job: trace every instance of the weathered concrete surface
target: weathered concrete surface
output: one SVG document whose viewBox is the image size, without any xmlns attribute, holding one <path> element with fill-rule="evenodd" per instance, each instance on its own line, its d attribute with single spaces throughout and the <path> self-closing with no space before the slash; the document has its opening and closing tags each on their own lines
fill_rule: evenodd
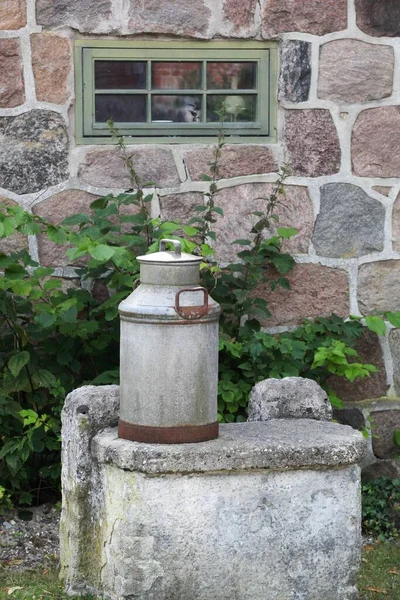
<svg viewBox="0 0 400 600">
<path fill-rule="evenodd" d="M 400 36 L 400 6 L 397 0 L 366 0 L 355 0 L 357 20 L 357 24 L 360 29 L 366 33 L 373 36 L 380 37 L 388 36 L 389 37 L 395 37 Z"/>
<path fill-rule="evenodd" d="M 281 66 L 278 84 L 278 99 L 296 103 L 308 101 L 311 82 L 311 43 L 297 40 L 290 40 L 283 43 L 281 49 Z"/>
<path fill-rule="evenodd" d="M 358 282 L 358 301 L 360 310 L 364 315 L 371 314 L 377 314 L 389 311 L 395 312 L 400 310 L 400 261 L 392 260 L 387 260 L 362 265 L 359 269 Z"/>
<path fill-rule="evenodd" d="M 79 166 L 78 176 L 84 182 L 97 187 L 125 189 L 132 187 L 128 170 L 124 163 L 118 150 L 111 148 L 92 148 L 86 153 Z M 128 154 L 133 154 L 133 162 L 142 183 L 153 183 L 159 187 L 178 185 L 180 181 L 175 163 L 170 149 L 162 146 L 128 146 Z"/>
<path fill-rule="evenodd" d="M 208 32 L 212 15 L 211 11 L 204 0 L 200 0 L 185 2 L 178 0 L 168 0 L 168 2 L 161 2 L 158 0 L 129 0 L 129 15 L 128 28 L 130 33 L 159 33 L 188 36 L 201 37 L 209 37 Z"/>
<path fill-rule="evenodd" d="M 400 177 L 400 106 L 387 106 L 366 110 L 360 113 L 354 125 L 352 136 L 352 161 L 354 174 L 363 177 Z"/>
<path fill-rule="evenodd" d="M 384 242 L 385 208 L 380 202 L 370 197 L 360 187 L 344 183 L 331 183 L 321 187 L 320 211 L 316 221 L 313 237 L 313 243 L 318 255 L 323 256 L 342 258 L 351 258 L 383 250 Z"/>
<path fill-rule="evenodd" d="M 10 108 L 15 107 L 24 103 L 25 99 L 23 68 L 20 41 L 14 38 L 6 39 L 0 39 L 0 108 Z"/>
<path fill-rule="evenodd" d="M 286 110 L 285 115 L 286 122 L 285 129 L 285 139 L 293 175 L 312 177 L 335 174 L 339 171 L 341 154 L 338 136 L 330 111 L 323 109 L 312 109 L 308 110 Z"/>
<path fill-rule="evenodd" d="M 312 419 L 326 421 L 332 420 L 332 408 L 326 392 L 313 380 L 300 377 L 288 377 L 280 380 L 272 378 L 257 383 L 251 391 L 248 409 L 248 421 L 267 421 L 273 419 Z"/>
<path fill-rule="evenodd" d="M 264 38 L 268 39 L 284 32 L 305 32 L 317 35 L 323 35 L 334 31 L 338 31 L 346 28 L 347 24 L 347 0 L 266 0 L 262 13 Z"/>
<path fill-rule="evenodd" d="M 67 99 L 69 94 L 68 79 L 69 74 L 72 67 L 72 44 L 70 40 L 64 36 L 46 32 L 44 33 L 32 35 L 31 39 L 32 53 L 32 64 L 35 81 L 36 96 L 38 100 L 58 104 L 63 104 Z"/>
<path fill-rule="evenodd" d="M 69 143 L 66 125 L 61 115 L 51 111 L 41 110 L 33 110 L 15 117 L 0 117 L 0 133 L 2 137 L 2 143 L 0 147 L 0 186 L 18 194 L 24 194 L 36 192 L 61 182 L 68 178 L 68 151 Z"/>
<path fill-rule="evenodd" d="M 360 460 L 365 450 L 365 442 L 361 435 L 351 428 L 332 423 L 306 419 L 285 419 L 272 421 L 220 425 L 220 435 L 218 439 L 198 444 L 172 445 L 153 445 L 131 442 L 117 438 L 116 430 L 107 430 L 97 436 L 92 443 L 92 450 L 99 463 L 110 464 L 125 470 L 151 474 L 174 473 L 205 473 L 215 471 L 241 471 L 251 469 L 296 469 L 304 467 L 323 467 L 353 464 Z"/>
<path fill-rule="evenodd" d="M 394 51 L 392 47 L 383 45 L 369 44 L 361 41 L 348 39 L 333 41 L 323 45 L 320 51 L 318 90 L 318 97 L 346 103 L 364 102 L 381 99 L 391 95 L 393 87 L 394 61 Z"/>
<path fill-rule="evenodd" d="M 222 154 L 218 162 L 219 168 L 219 178 L 224 179 L 241 176 L 275 172 L 278 168 L 276 159 L 272 148 L 268 146 L 256 145 L 227 145 L 223 147 Z M 203 175 L 211 176 L 210 168 L 210 164 L 215 161 L 214 151 L 214 147 L 206 146 L 201 146 L 189 147 L 188 149 L 182 148 L 181 153 L 190 177 L 193 180 L 200 180 Z"/>
<path fill-rule="evenodd" d="M 217 195 L 216 204 L 224 210 L 224 218 L 219 218 L 214 226 L 217 236 L 215 246 L 219 260 L 230 261 L 235 259 L 237 253 L 246 247 L 238 245 L 233 245 L 232 242 L 237 239 L 247 239 L 252 238 L 250 231 L 261 217 L 251 214 L 255 211 L 265 211 L 267 204 L 267 199 L 273 192 L 276 187 L 272 184 L 246 184 L 224 189 Z M 285 240 L 282 247 L 285 252 L 304 254 L 308 252 L 312 234 L 314 220 L 312 203 L 307 188 L 300 186 L 286 186 L 286 198 L 281 198 L 281 202 L 274 211 L 279 217 L 279 221 L 270 233 L 275 233 L 277 227 L 296 227 L 298 233 L 289 240 Z"/>
<path fill-rule="evenodd" d="M 0 30 L 15 30 L 25 26 L 26 22 L 26 0 L 2 0 L 0 4 Z"/>
<path fill-rule="evenodd" d="M 103 429 L 115 425 L 118 415 L 119 395 L 117 386 L 89 387 L 77 389 L 67 397 L 63 411 L 63 508 L 61 522 L 61 550 L 62 576 L 68 592 L 104 594 L 112 600 L 177 600 L 229 600 L 235 597 L 245 600 L 290 600 L 295 597 L 311 600 L 354 600 L 360 555 L 360 506 L 359 497 L 360 469 L 356 464 L 364 453 L 365 441 L 357 431 L 333 423 L 308 420 L 278 420 L 269 422 L 222 425 L 220 438 L 211 442 L 179 445 L 152 445 L 130 442 L 117 438 L 116 429 Z"/>
<path fill-rule="evenodd" d="M 90 452 L 91 439 L 104 427 L 114 426 L 118 423 L 119 390 L 117 386 L 88 386 L 78 389 L 67 396 L 62 413 L 62 482 L 63 504 L 60 525 L 60 551 L 63 558 L 62 562 L 61 576 L 68 579 L 73 572 L 75 590 L 100 587 L 99 560 L 103 541 L 101 537 L 102 533 L 101 520 L 104 510 L 104 496 L 105 490 L 102 484 L 102 475 Z"/>
</svg>

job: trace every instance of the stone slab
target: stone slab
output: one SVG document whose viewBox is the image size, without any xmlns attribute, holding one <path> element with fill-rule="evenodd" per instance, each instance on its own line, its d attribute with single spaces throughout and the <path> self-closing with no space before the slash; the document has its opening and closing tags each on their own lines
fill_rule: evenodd
<svg viewBox="0 0 400 600">
<path fill-rule="evenodd" d="M 262 12 L 262 21 L 264 37 L 269 38 L 285 32 L 301 32 L 310 33 L 316 35 L 323 35 L 331 32 L 343 30 L 347 27 L 347 0 L 266 0 Z"/>
<path fill-rule="evenodd" d="M 393 206 L 392 221 L 392 232 L 393 246 L 393 250 L 400 253 L 400 193 L 399 193 Z"/>
<path fill-rule="evenodd" d="M 340 168 L 341 153 L 338 135 L 330 111 L 323 109 L 309 109 L 305 110 L 285 110 L 285 139 L 293 175 L 313 177 L 332 175 L 338 172 Z"/>
<path fill-rule="evenodd" d="M 383 106 L 377 108 L 369 109 L 361 112 L 357 118 L 352 133 L 352 162 L 354 174 L 363 177 L 395 178 L 400 176 L 400 106 Z"/>
<path fill-rule="evenodd" d="M 356 14 L 357 25 L 362 31 L 372 36 L 379 37 L 396 37 L 400 36 L 400 5 L 397 0 L 355 0 Z"/>
<path fill-rule="evenodd" d="M 0 187 L 21 194 L 34 193 L 67 180 L 69 173 L 68 156 L 69 142 L 66 124 L 62 116 L 56 112 L 36 109 L 14 117 L 0 117 L 0 134 L 2 138 L 2 143 L 0 147 Z"/>
<path fill-rule="evenodd" d="M 129 33 L 147 33 L 168 34 L 198 37 L 209 37 L 208 32 L 211 21 L 212 14 L 210 9 L 204 0 L 188 0 L 186 3 L 179 0 L 158 1 L 160 0 L 129 0 L 129 14 L 128 27 Z"/>
<path fill-rule="evenodd" d="M 82 33 L 108 33 L 114 29 L 112 21 L 112 0 L 37 0 L 36 5 L 36 17 L 38 25 L 50 27 L 60 27 L 67 26 L 76 29 Z"/>
<path fill-rule="evenodd" d="M 0 30 L 15 30 L 24 27 L 26 24 L 26 0 L 1 0 L 0 5 Z"/>
<path fill-rule="evenodd" d="M 393 436 L 395 430 L 400 430 L 400 410 L 398 406 L 391 411 L 385 410 L 386 411 L 373 410 L 371 427 L 372 433 L 372 443 L 374 454 L 381 459 L 389 459 L 397 457 L 400 457 L 400 448 L 394 441 Z"/>
<path fill-rule="evenodd" d="M 308 100 L 310 91 L 312 70 L 311 65 L 311 43 L 298 40 L 290 40 L 283 43 L 281 49 L 281 66 L 278 84 L 278 99 L 295 103 L 304 102 Z"/>
<path fill-rule="evenodd" d="M 31 39 L 32 53 L 32 64 L 35 81 L 36 96 L 39 101 L 49 102 L 57 104 L 63 104 L 67 100 L 69 93 L 68 84 L 68 80 L 72 65 L 72 43 L 67 37 L 47 32 L 32 35 Z"/>
<path fill-rule="evenodd" d="M 351 428 L 333 423 L 304 419 L 278 420 L 220 425 L 220 435 L 218 439 L 203 443 L 175 445 L 153 445 L 126 441 L 118 438 L 116 429 L 108 430 L 98 434 L 92 441 L 92 451 L 98 462 L 116 466 L 121 469 L 151 474 L 170 473 L 203 473 L 215 471 L 238 471 L 252 469 L 297 469 L 307 467 L 323 467 L 353 464 L 360 461 L 365 450 L 365 439 Z"/>
<path fill-rule="evenodd" d="M 364 315 L 371 314 L 378 314 L 386 312 L 395 312 L 400 310 L 400 261 L 394 260 L 388 260 L 369 263 L 360 266 L 358 278 L 358 301 L 360 310 Z"/>
<path fill-rule="evenodd" d="M 321 187 L 320 211 L 316 221 L 313 237 L 313 243 L 316 251 L 319 256 L 342 258 L 352 258 L 375 252 L 383 251 L 384 244 L 385 208 L 380 202 L 368 196 L 362 188 L 351 184 L 343 183 L 331 183 Z"/>
<path fill-rule="evenodd" d="M 0 108 L 11 108 L 23 104 L 25 100 L 25 94 L 21 48 L 19 39 L 13 38 L 0 39 Z"/>
</svg>

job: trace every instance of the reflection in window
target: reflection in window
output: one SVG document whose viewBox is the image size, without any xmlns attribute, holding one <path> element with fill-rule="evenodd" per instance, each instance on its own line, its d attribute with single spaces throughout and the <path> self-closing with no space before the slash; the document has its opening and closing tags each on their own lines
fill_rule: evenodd
<svg viewBox="0 0 400 600">
<path fill-rule="evenodd" d="M 103 61 L 95 60 L 95 87 L 97 90 L 104 89 L 146 89 L 146 63 L 135 61 Z"/>
<path fill-rule="evenodd" d="M 110 119 L 120 122 L 137 122 L 139 123 L 146 122 L 146 95 L 114 94 L 97 94 L 95 98 L 95 121 L 99 123 L 106 122 Z"/>
<path fill-rule="evenodd" d="M 153 95 L 152 100 L 152 122 L 163 122 L 190 123 L 201 121 L 201 96 L 167 95 Z"/>
<path fill-rule="evenodd" d="M 232 122 L 251 122 L 256 121 L 256 95 L 209 95 L 207 98 L 207 122 L 215 122 L 221 120 L 218 113 L 223 109 L 225 116 L 225 120 L 227 123 Z"/>
<path fill-rule="evenodd" d="M 256 85 L 256 63 L 252 62 L 209 62 L 207 65 L 207 85 L 208 89 L 222 89 L 226 90 L 245 89 L 255 89 Z"/>
<path fill-rule="evenodd" d="M 199 62 L 152 62 L 152 89 L 169 89 L 173 90 L 196 89 L 201 89 L 201 84 L 202 64 Z"/>
</svg>

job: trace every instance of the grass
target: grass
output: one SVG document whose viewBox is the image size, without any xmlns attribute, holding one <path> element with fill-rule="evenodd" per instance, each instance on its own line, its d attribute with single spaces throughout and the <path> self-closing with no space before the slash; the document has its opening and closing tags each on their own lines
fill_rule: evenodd
<svg viewBox="0 0 400 600">
<path fill-rule="evenodd" d="M 400 542 L 375 543 L 364 549 L 359 585 L 360 595 L 360 600 L 400 600 Z M 44 570 L 19 572 L 0 567 L 0 600 L 67 600 L 67 596 L 63 592 L 58 579 L 57 571 L 53 568 L 48 568 Z M 92 600 L 86 596 L 83 600 Z"/>
</svg>

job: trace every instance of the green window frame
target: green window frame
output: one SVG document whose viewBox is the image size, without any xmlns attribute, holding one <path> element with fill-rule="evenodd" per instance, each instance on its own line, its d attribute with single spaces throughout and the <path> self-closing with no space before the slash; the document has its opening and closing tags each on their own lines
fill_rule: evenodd
<svg viewBox="0 0 400 600">
<path fill-rule="evenodd" d="M 75 41 L 75 70 L 76 100 L 75 115 L 77 144 L 104 144 L 112 142 L 107 122 L 96 122 L 96 99 L 103 94 L 123 94 L 140 95 L 140 102 L 146 105 L 145 118 L 140 122 L 121 122 L 113 115 L 117 127 L 130 143 L 214 143 L 219 126 L 217 122 L 210 122 L 207 111 L 209 96 L 215 97 L 210 102 L 218 102 L 217 96 L 228 98 L 234 96 L 246 99 L 253 108 L 256 119 L 237 122 L 227 120 L 224 124 L 224 133 L 229 143 L 276 143 L 277 100 L 277 42 L 218 41 L 214 42 L 171 42 L 92 40 L 87 39 Z M 146 79 L 141 89 L 95 89 L 95 65 L 96 61 L 134 61 L 145 65 Z M 201 63 L 201 82 L 193 89 L 160 89 L 153 86 L 152 77 L 152 62 Z M 195 95 L 201 101 L 198 122 L 174 122 L 152 121 L 151 115 L 153 98 L 161 94 L 167 96 Z M 207 64 L 224 63 L 252 63 L 255 70 L 254 86 L 250 89 L 235 88 L 219 89 L 208 87 Z"/>
</svg>

